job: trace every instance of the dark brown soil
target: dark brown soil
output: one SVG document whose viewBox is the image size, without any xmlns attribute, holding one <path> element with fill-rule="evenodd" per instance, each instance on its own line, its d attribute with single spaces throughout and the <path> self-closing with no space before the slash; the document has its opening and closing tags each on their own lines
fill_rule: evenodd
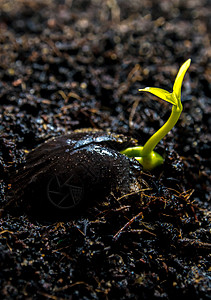
<svg viewBox="0 0 211 300">
<path fill-rule="evenodd" d="M 211 49 L 210 45 L 211 9 L 209 0 L 166 1 L 154 0 L 134 1 L 120 0 L 69 0 L 65 1 L 37 0 L 0 0 L 0 179 L 0 299 L 188 299 L 211 299 L 210 254 L 211 247 L 210 204 L 210 141 Z M 137 138 L 141 146 L 167 119 L 171 109 L 170 105 L 138 92 L 139 87 L 156 86 L 171 91 L 178 69 L 189 57 L 193 60 L 183 83 L 182 96 L 184 110 L 177 125 L 155 149 L 166 157 L 164 166 L 152 172 L 142 172 L 141 177 L 146 189 L 117 198 L 112 194 L 97 201 L 80 214 L 51 222 L 29 214 L 22 204 L 9 202 L 8 190 L 12 190 L 9 179 L 14 172 L 24 164 L 26 153 L 50 138 L 81 128 L 101 129 Z"/>
</svg>

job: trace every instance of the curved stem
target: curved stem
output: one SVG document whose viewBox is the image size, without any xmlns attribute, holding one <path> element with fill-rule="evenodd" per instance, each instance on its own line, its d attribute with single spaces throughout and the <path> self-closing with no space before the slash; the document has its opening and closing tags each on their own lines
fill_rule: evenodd
<svg viewBox="0 0 211 300">
<path fill-rule="evenodd" d="M 141 154 L 142 157 L 149 155 L 160 141 L 174 126 L 177 122 L 179 118 L 182 111 L 182 105 L 178 106 L 173 105 L 171 114 L 169 118 L 165 124 L 146 142 L 142 149 Z"/>
</svg>

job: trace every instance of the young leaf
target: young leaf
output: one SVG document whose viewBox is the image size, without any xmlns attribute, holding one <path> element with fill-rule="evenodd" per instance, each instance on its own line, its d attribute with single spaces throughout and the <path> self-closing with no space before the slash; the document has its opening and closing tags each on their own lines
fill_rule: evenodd
<svg viewBox="0 0 211 300">
<path fill-rule="evenodd" d="M 163 89 L 157 88 L 147 87 L 143 89 L 139 89 L 139 91 L 149 92 L 154 95 L 162 99 L 163 100 L 168 102 L 174 105 L 176 105 L 175 99 L 173 98 L 172 94 L 167 91 Z"/>
<path fill-rule="evenodd" d="M 181 102 L 181 90 L 182 82 L 186 72 L 190 65 L 191 61 L 191 59 L 188 59 L 181 67 L 179 70 L 174 83 L 173 89 L 173 93 L 175 94 L 177 101 Z"/>
</svg>

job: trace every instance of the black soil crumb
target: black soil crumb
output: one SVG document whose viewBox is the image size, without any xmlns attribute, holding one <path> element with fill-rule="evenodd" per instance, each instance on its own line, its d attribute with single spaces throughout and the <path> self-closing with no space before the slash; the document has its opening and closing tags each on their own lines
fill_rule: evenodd
<svg viewBox="0 0 211 300">
<path fill-rule="evenodd" d="M 210 43 L 211 9 L 209 0 L 166 1 L 88 0 L 36 0 L 1 0 L 0 8 L 0 187 L 0 299 L 188 299 L 211 299 L 210 260 L 211 247 L 210 224 L 210 106 L 211 84 Z M 171 91 L 178 69 L 190 57 L 192 62 L 182 86 L 182 99 L 184 110 L 177 125 L 155 149 L 166 158 L 162 167 L 152 172 L 140 171 L 139 185 L 127 193 L 98 195 L 97 200 L 80 213 L 49 222 L 47 216 L 41 220 L 28 214 L 23 199 L 14 202 L 9 199 L 13 191 L 10 181 L 11 175 L 24 166 L 28 152 L 50 139 L 82 128 L 98 129 L 135 138 L 141 146 L 167 120 L 171 109 L 170 105 L 138 92 L 139 87 L 154 86 Z"/>
</svg>

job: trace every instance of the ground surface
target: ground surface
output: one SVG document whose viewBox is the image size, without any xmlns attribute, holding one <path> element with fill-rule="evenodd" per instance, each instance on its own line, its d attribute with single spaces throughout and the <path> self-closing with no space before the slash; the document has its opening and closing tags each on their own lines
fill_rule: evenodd
<svg viewBox="0 0 211 300">
<path fill-rule="evenodd" d="M 85 0 L 62 1 L 0 0 L 0 116 L 1 120 L 0 153 L 1 216 L 0 221 L 0 299 L 187 299 L 210 299 L 211 284 L 210 275 L 210 177 L 209 159 L 210 153 L 210 104 L 211 86 L 210 43 L 211 9 L 208 0 L 167 1 Z M 184 111 L 176 127 L 160 144 L 156 150 L 166 154 L 166 162 L 160 170 L 142 175 L 148 188 L 145 192 L 139 192 L 116 201 L 112 195 L 90 208 L 83 214 L 62 222 L 44 223 L 30 217 L 24 210 L 18 213 L 4 208 L 8 201 L 6 195 L 9 174 L 24 163 L 26 153 L 50 137 L 60 135 L 72 130 L 89 127 L 112 131 L 134 137 L 142 144 L 169 116 L 170 106 L 147 95 L 138 93 L 138 89 L 147 86 L 157 86 L 170 91 L 180 65 L 189 57 L 193 60 L 183 85 L 183 101 Z"/>
</svg>

